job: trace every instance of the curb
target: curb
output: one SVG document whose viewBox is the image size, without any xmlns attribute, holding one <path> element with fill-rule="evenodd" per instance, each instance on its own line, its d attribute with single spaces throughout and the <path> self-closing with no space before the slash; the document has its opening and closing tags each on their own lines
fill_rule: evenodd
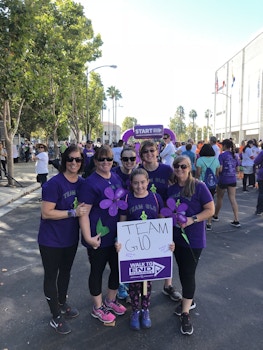
<svg viewBox="0 0 263 350">
<path fill-rule="evenodd" d="M 0 202 L 0 208 L 11 203 L 28 194 L 40 188 L 41 187 L 39 183 L 38 183 L 31 185 L 21 189 L 18 193 L 16 193 L 12 194 L 9 198 Z"/>
</svg>

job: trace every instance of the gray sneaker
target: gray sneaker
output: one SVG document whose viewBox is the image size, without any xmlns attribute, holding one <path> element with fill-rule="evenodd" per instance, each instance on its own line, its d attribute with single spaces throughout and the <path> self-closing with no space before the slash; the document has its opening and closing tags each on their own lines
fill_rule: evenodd
<svg viewBox="0 0 263 350">
<path fill-rule="evenodd" d="M 58 317 L 51 319 L 50 324 L 51 327 L 54 328 L 57 333 L 65 335 L 71 332 L 71 330 L 65 319 L 60 315 Z"/>
<path fill-rule="evenodd" d="M 163 291 L 162 291 L 164 295 L 165 295 L 169 296 L 171 300 L 176 301 L 180 301 L 182 299 L 182 295 L 178 292 L 176 291 L 174 287 L 170 285 L 171 286 L 165 287 L 164 285 Z"/>
<path fill-rule="evenodd" d="M 174 314 L 178 315 L 179 316 L 183 315 L 182 314 L 182 303 L 180 303 L 175 309 Z M 192 303 L 189 310 L 195 309 L 196 308 L 196 304 L 194 300 L 192 300 Z"/>
</svg>

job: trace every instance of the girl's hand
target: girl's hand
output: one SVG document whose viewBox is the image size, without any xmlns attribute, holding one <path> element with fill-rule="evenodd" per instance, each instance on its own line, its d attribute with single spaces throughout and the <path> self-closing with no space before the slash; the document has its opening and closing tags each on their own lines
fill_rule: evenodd
<svg viewBox="0 0 263 350">
<path fill-rule="evenodd" d="M 100 234 L 98 234 L 95 236 L 90 238 L 88 242 L 87 243 L 92 246 L 93 249 L 98 249 L 100 247 L 101 243 L 101 239 Z"/>
<path fill-rule="evenodd" d="M 76 216 L 79 217 L 86 214 L 87 212 L 87 207 L 85 203 L 84 202 L 80 204 L 79 204 L 76 209 Z"/>
<path fill-rule="evenodd" d="M 175 249 L 175 244 L 173 241 L 173 243 L 169 245 L 169 248 L 173 253 Z"/>
<path fill-rule="evenodd" d="M 119 253 L 121 249 L 121 243 L 115 242 L 115 246 L 117 253 Z"/>
</svg>

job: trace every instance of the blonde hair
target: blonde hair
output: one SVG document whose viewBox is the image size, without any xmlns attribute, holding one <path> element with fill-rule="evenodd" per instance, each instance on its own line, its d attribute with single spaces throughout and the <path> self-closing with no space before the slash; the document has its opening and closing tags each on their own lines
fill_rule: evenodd
<svg viewBox="0 0 263 350">
<path fill-rule="evenodd" d="M 186 197 L 192 197 L 195 191 L 196 184 L 198 181 L 192 175 L 192 171 L 191 161 L 189 157 L 188 156 L 180 155 L 175 158 L 173 163 L 173 167 L 175 167 L 175 165 L 183 161 L 186 161 L 189 169 L 188 176 L 188 177 L 183 188 L 181 192 L 182 195 Z M 171 182 L 172 184 L 177 183 L 179 182 L 175 173 L 173 173 L 171 180 Z"/>
</svg>

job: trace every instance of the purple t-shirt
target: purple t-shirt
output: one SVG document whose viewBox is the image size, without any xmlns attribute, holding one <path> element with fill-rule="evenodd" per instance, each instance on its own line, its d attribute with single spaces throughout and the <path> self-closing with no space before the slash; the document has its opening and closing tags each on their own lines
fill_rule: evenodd
<svg viewBox="0 0 263 350">
<path fill-rule="evenodd" d="M 122 211 L 121 214 L 127 216 L 127 221 L 140 220 L 144 219 L 142 217 L 146 219 L 154 219 L 158 218 L 158 213 L 159 215 L 160 210 L 163 206 L 163 201 L 160 195 L 158 194 L 153 194 L 153 193 L 149 191 L 149 193 L 146 197 L 142 198 L 136 198 L 132 192 L 128 193 L 127 199 L 128 207 L 126 211 Z"/>
<path fill-rule="evenodd" d="M 91 236 L 93 237 L 97 235 L 96 225 L 101 223 L 104 227 L 108 226 L 109 232 L 101 237 L 101 248 L 106 247 L 114 245 L 117 234 L 117 223 L 119 220 L 120 213 L 118 212 L 116 216 L 109 216 L 108 209 L 101 209 L 99 205 L 102 200 L 108 199 L 104 193 L 104 191 L 107 187 L 111 187 L 115 193 L 117 188 L 122 187 L 122 182 L 118 175 L 112 172 L 111 173 L 111 179 L 106 179 L 99 175 L 98 173 L 94 172 L 87 178 L 85 180 L 80 187 L 78 193 L 78 200 L 81 204 L 81 202 L 92 205 L 92 207 L 89 216 L 90 220 Z M 82 236 L 82 240 L 81 241 L 84 246 L 88 248 L 91 248 Z"/>
<path fill-rule="evenodd" d="M 181 195 L 182 187 L 177 184 L 172 185 L 168 189 L 168 197 L 174 198 L 176 202 L 179 198 L 180 203 L 185 203 L 189 206 L 185 214 L 188 218 L 203 211 L 203 206 L 213 200 L 212 196 L 209 190 L 206 185 L 202 182 L 197 181 L 196 184 L 195 192 L 192 197 L 184 197 Z M 202 221 L 191 225 L 185 228 L 185 233 L 187 234 L 190 244 L 191 248 L 202 248 L 206 247 L 206 230 L 205 226 L 206 222 Z M 173 232 L 173 237 L 175 244 L 186 247 L 190 247 L 184 239 L 181 233 L 181 228 L 175 226 Z"/>
<path fill-rule="evenodd" d="M 239 164 L 237 157 L 233 158 L 233 154 L 229 151 L 225 151 L 219 155 L 219 162 L 222 167 L 222 172 L 220 172 L 218 182 L 220 184 L 232 184 L 236 183 L 236 168 Z"/>
<path fill-rule="evenodd" d="M 257 156 L 255 160 L 254 159 L 254 164 L 259 166 L 257 173 L 257 179 L 258 181 L 262 181 L 263 179 L 263 151 L 261 151 Z"/>
<path fill-rule="evenodd" d="M 122 180 L 122 184 L 123 188 L 128 189 L 130 185 L 130 174 L 126 174 L 122 172 L 120 166 L 116 166 L 118 167 L 114 167 L 110 170 L 113 172 L 117 174 L 118 174 L 118 175 L 121 179 Z"/>
<path fill-rule="evenodd" d="M 144 169 L 148 172 L 149 177 L 149 181 L 148 190 L 151 190 L 152 187 L 156 188 L 156 192 L 160 194 L 163 200 L 166 200 L 167 196 L 167 190 L 169 181 L 171 176 L 173 172 L 173 169 L 168 165 L 160 163 L 157 169 L 153 171 L 149 171 L 145 169 L 142 165 L 140 167 Z"/>
<path fill-rule="evenodd" d="M 41 218 L 38 236 L 38 244 L 51 247 L 61 247 L 59 248 L 69 247 L 79 243 L 79 222 L 77 217 L 72 217 L 58 220 L 44 219 Z M 69 210 L 74 208 L 74 202 L 77 197 L 77 189 L 84 180 L 83 178 L 79 177 L 77 182 L 73 183 L 69 182 L 63 174 L 59 173 L 44 184 L 42 188 L 42 200 L 44 201 L 51 202 L 56 204 L 55 209 L 60 210 Z"/>
</svg>

